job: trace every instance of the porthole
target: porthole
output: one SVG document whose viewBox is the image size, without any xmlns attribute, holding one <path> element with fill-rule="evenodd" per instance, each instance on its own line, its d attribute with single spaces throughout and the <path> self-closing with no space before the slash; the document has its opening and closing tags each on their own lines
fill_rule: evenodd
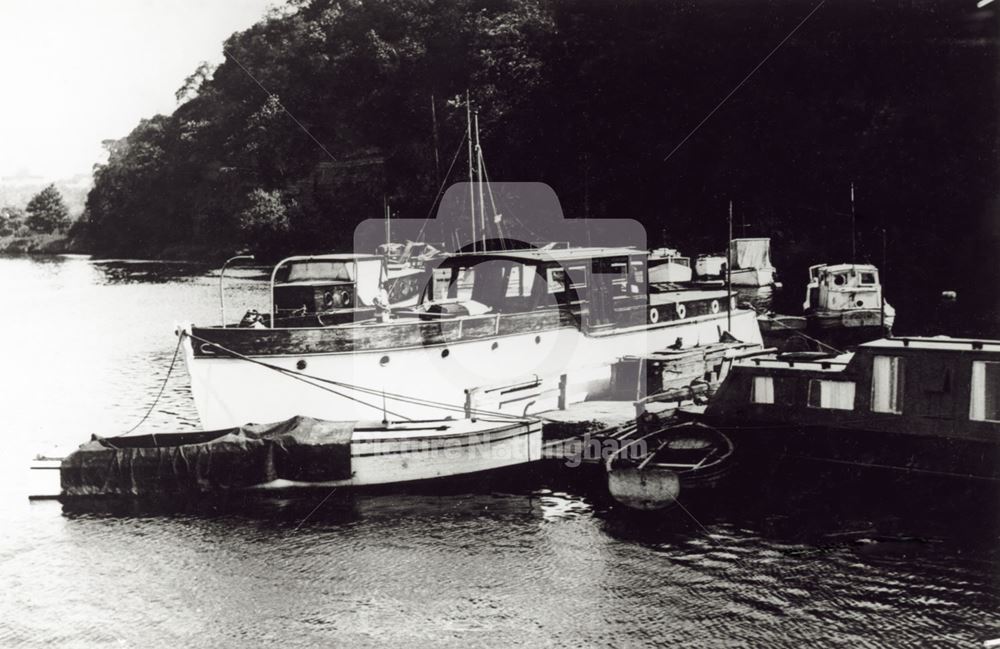
<svg viewBox="0 0 1000 649">
<path fill-rule="evenodd" d="M 535 338 L 535 342 L 536 344 L 540 344 L 541 340 L 541 336 L 536 336 Z"/>
<path fill-rule="evenodd" d="M 297 361 L 296 366 L 298 370 L 304 370 L 307 368 L 307 364 L 306 360 L 302 359 L 301 359 Z"/>
<path fill-rule="evenodd" d="M 450 351 L 447 349 L 443 349 L 441 352 L 441 356 L 442 358 L 446 358 L 450 355 Z"/>
<path fill-rule="evenodd" d="M 381 357 L 379 361 L 380 366 L 385 366 L 389 364 L 390 360 L 389 356 L 386 355 Z"/>
<path fill-rule="evenodd" d="M 497 350 L 499 346 L 498 342 L 493 342 L 491 346 L 491 350 Z"/>
</svg>

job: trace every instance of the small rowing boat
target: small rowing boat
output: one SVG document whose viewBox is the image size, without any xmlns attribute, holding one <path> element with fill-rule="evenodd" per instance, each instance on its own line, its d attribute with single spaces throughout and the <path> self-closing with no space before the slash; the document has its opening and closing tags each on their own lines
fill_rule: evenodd
<svg viewBox="0 0 1000 649">
<path fill-rule="evenodd" d="M 630 508 L 647 511 L 661 509 L 676 501 L 681 489 L 694 489 L 714 486 L 729 469 L 734 448 L 731 440 L 718 430 L 697 422 L 686 422 L 642 435 L 624 444 L 606 460 L 609 492 L 616 501 Z"/>
</svg>

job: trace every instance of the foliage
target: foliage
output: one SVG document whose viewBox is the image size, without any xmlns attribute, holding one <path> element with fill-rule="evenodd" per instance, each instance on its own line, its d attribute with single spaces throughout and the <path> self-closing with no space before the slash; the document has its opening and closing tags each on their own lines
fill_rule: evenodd
<svg viewBox="0 0 1000 649">
<path fill-rule="evenodd" d="M 697 253 L 724 247 L 727 202 L 736 199 L 737 224 L 746 219 L 750 235 L 774 234 L 777 262 L 792 280 L 818 259 L 846 259 L 850 249 L 848 186 L 857 183 L 860 253 L 879 260 L 882 226 L 892 241 L 918 235 L 932 249 L 939 239 L 961 231 L 976 246 L 978 221 L 994 224 L 995 169 L 995 103 L 986 90 L 995 85 L 996 36 L 980 21 L 962 20 L 946 1 L 825 5 L 793 36 L 783 40 L 807 12 L 800 2 L 684 3 L 650 0 L 623 3 L 582 0 L 292 0 L 224 42 L 225 61 L 215 69 L 202 63 L 180 88 L 175 112 L 142 120 L 126 138 L 107 142 L 109 160 L 97 168 L 83 223 L 98 252 L 146 254 L 189 243 L 220 247 L 278 241 L 297 252 L 328 251 L 349 242 L 355 222 L 380 215 L 385 195 L 402 218 L 424 217 L 465 129 L 464 110 L 448 107 L 448 100 L 470 89 L 481 118 L 483 142 L 492 179 L 545 181 L 555 189 L 568 216 L 627 217 L 646 223 L 651 239 Z M 894 263 L 910 265 L 914 286 L 935 278 L 947 255 L 924 255 L 919 265 L 901 252 Z M 784 44 L 753 75 L 746 76 L 780 41 Z M 959 260 L 975 276 L 972 253 Z M 984 257 L 991 239 L 979 237 Z M 461 180 L 462 157 L 451 182 Z"/>
<path fill-rule="evenodd" d="M 19 233 L 24 224 L 25 218 L 24 210 L 17 207 L 6 206 L 0 209 L 0 237 L 5 237 L 14 235 Z"/>
<path fill-rule="evenodd" d="M 30 230 L 37 233 L 44 233 L 61 232 L 69 226 L 70 222 L 68 209 L 59 191 L 53 183 L 31 198 L 26 208 L 27 216 L 24 221 Z"/>
</svg>

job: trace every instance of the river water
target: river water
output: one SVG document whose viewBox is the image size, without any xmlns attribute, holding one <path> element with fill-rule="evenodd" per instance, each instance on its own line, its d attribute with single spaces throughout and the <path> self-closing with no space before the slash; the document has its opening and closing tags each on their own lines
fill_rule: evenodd
<svg viewBox="0 0 1000 649">
<path fill-rule="evenodd" d="M 5 450 L 0 457 L 0 647 L 94 647 L 369 646 L 747 646 L 976 646 L 1000 635 L 1000 534 L 996 496 L 954 485 L 906 484 L 797 466 L 765 477 L 749 471 L 721 489 L 654 516 L 638 517 L 617 511 L 584 474 L 539 475 L 420 492 L 213 498 L 195 502 L 74 506 L 26 500 L 33 487 L 25 467 L 34 453 L 62 453 L 96 433 L 111 435 L 130 429 L 154 402 L 175 349 L 174 324 L 218 321 L 218 277 L 207 267 L 65 258 L 0 258 L 0 291 L 7 309 L 0 323 L 4 354 L 0 375 Z M 182 361 L 178 363 L 143 430 L 175 430 L 198 427 Z M 261 271 L 241 270 L 226 286 L 230 319 L 267 302 Z"/>
</svg>

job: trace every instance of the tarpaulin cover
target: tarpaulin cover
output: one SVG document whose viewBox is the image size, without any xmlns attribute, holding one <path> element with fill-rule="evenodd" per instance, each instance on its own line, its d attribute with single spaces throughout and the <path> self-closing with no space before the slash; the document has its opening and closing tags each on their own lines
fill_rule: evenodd
<svg viewBox="0 0 1000 649">
<path fill-rule="evenodd" d="M 734 269 L 756 269 L 771 268 L 770 255 L 770 240 L 766 238 L 755 238 L 751 239 L 736 239 L 732 241 L 732 256 Z"/>
<path fill-rule="evenodd" d="M 60 469 L 62 493 L 68 496 L 177 494 L 245 487 L 281 479 L 311 482 L 345 479 L 351 476 L 350 444 L 354 422 L 333 422 L 304 417 L 296 417 L 283 422 L 214 431 L 100 438 L 96 436 L 62 461 Z"/>
</svg>

